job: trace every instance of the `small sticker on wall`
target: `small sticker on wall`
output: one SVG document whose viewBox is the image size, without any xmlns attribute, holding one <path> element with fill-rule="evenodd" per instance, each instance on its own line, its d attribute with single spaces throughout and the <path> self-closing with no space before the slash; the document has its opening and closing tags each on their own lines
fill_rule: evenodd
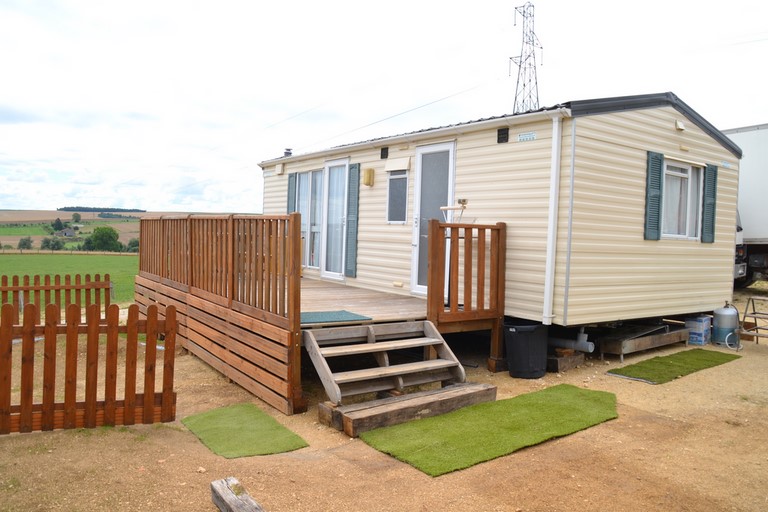
<svg viewBox="0 0 768 512">
<path fill-rule="evenodd" d="M 536 140 L 536 132 L 527 132 L 523 133 L 519 133 L 517 138 L 518 142 L 525 142 L 532 141 Z"/>
</svg>

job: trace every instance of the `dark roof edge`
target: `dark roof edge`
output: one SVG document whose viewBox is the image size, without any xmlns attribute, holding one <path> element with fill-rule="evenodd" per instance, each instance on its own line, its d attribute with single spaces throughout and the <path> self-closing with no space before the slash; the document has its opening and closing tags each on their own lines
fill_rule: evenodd
<svg viewBox="0 0 768 512">
<path fill-rule="evenodd" d="M 572 117 L 576 117 L 622 111 L 652 108 L 664 106 L 670 106 L 674 108 L 705 132 L 716 140 L 726 149 L 739 159 L 742 157 L 742 150 L 721 131 L 716 128 L 672 92 L 641 95 L 605 98 L 588 100 L 572 101 L 567 104 L 570 108 Z"/>
</svg>

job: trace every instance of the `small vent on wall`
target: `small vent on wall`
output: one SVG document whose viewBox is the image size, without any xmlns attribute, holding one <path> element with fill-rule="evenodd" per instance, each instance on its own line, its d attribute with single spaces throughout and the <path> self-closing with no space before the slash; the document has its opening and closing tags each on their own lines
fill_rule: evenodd
<svg viewBox="0 0 768 512">
<path fill-rule="evenodd" d="M 389 148 L 387 147 L 382 147 L 380 151 L 380 158 L 383 159 L 387 159 L 388 157 L 388 152 Z"/>
<path fill-rule="evenodd" d="M 497 143 L 507 143 L 509 140 L 509 128 L 499 128 L 497 131 Z"/>
</svg>

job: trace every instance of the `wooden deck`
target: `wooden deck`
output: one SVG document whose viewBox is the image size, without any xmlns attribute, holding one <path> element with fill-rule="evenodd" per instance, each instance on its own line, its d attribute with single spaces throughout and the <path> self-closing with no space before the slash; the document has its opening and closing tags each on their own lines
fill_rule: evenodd
<svg viewBox="0 0 768 512">
<path fill-rule="evenodd" d="M 302 323 L 301 328 L 314 328 L 326 326 L 340 326 L 344 325 L 425 320 L 427 316 L 427 302 L 425 298 L 382 292 L 353 287 L 342 284 L 305 277 L 301 278 L 301 312 L 337 311 L 342 310 L 369 318 L 370 320 L 318 323 Z"/>
</svg>

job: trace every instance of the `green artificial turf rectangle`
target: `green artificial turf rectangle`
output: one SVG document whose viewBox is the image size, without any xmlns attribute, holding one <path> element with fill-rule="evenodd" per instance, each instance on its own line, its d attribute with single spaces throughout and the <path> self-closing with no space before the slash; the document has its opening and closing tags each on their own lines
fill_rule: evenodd
<svg viewBox="0 0 768 512">
<path fill-rule="evenodd" d="M 739 355 L 703 349 L 692 349 L 665 356 L 659 356 L 631 365 L 609 371 L 608 374 L 655 384 L 661 384 L 703 369 L 714 367 L 739 358 Z"/>
<path fill-rule="evenodd" d="M 181 422 L 191 431 L 213 452 L 226 458 L 234 458 L 259 455 L 265 455 L 296 450 L 308 446 L 301 437 L 284 427 L 276 420 L 258 408 L 255 404 L 243 403 L 211 410 L 184 418 Z"/>
<path fill-rule="evenodd" d="M 564 384 L 509 399 L 472 405 L 446 414 L 365 432 L 359 436 L 363 441 L 375 448 L 413 466 L 431 476 L 437 476 L 472 466 L 554 438 L 565 436 L 617 417 L 615 395 L 607 392 L 587 390 L 570 385 Z"/>
</svg>

